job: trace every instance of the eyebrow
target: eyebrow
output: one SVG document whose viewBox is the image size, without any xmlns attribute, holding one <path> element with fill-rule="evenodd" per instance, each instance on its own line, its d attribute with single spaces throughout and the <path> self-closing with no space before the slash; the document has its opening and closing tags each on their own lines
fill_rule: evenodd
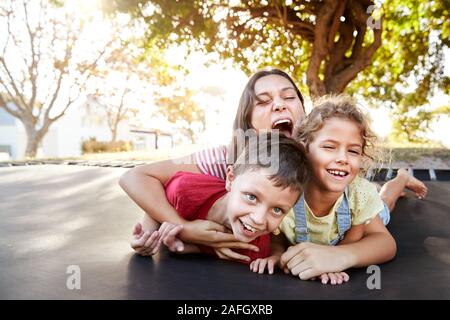
<svg viewBox="0 0 450 320">
<path fill-rule="evenodd" d="M 294 90 L 295 93 L 295 88 L 293 87 L 285 87 L 281 89 L 281 92 L 284 92 L 288 90 Z M 270 95 L 270 93 L 266 91 L 256 94 L 256 96 L 265 95 Z"/>
<path fill-rule="evenodd" d="M 319 142 L 322 143 L 330 142 L 339 144 L 339 141 L 337 141 L 332 139 L 329 139 Z M 362 148 L 362 144 L 357 143 L 353 143 L 349 145 L 352 147 L 358 147 Z"/>
<path fill-rule="evenodd" d="M 247 189 L 247 190 L 243 192 L 250 193 L 251 193 L 257 196 L 258 199 L 260 199 L 260 198 L 263 193 L 261 192 L 257 189 Z M 288 204 L 279 204 L 275 206 L 287 210 L 289 210 L 292 206 Z"/>
</svg>

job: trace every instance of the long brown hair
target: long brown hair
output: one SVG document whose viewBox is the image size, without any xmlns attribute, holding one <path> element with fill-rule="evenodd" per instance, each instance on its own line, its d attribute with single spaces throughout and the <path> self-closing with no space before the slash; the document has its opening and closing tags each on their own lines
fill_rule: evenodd
<svg viewBox="0 0 450 320">
<path fill-rule="evenodd" d="M 235 135 L 237 130 L 243 130 L 244 132 L 250 129 L 255 129 L 251 123 L 251 115 L 253 111 L 254 105 L 257 98 L 255 92 L 255 85 L 258 80 L 266 76 L 277 75 L 286 78 L 293 86 L 302 104 L 303 111 L 304 109 L 304 100 L 300 91 L 290 76 L 280 69 L 270 69 L 268 70 L 261 70 L 252 75 L 246 85 L 241 95 L 233 126 L 233 137 L 230 146 L 230 152 L 229 154 L 231 158 L 227 160 L 231 165 L 236 160 L 236 156 L 240 154 L 242 150 L 237 150 Z"/>
</svg>

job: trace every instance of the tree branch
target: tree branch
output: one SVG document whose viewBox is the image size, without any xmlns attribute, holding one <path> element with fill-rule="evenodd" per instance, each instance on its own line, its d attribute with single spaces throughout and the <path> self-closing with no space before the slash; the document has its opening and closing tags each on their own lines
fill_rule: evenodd
<svg viewBox="0 0 450 320">
<path fill-rule="evenodd" d="M 321 64 L 328 54 L 328 33 L 332 17 L 336 10 L 338 4 L 336 1 L 326 0 L 322 4 L 316 17 L 316 23 L 314 31 L 314 41 L 310 61 L 307 70 L 307 84 L 310 90 L 311 96 L 323 96 L 326 92 L 324 83 L 320 78 L 320 70 Z"/>
<path fill-rule="evenodd" d="M 360 54 L 352 59 L 352 63 L 348 66 L 339 72 L 334 76 L 330 82 L 330 90 L 334 90 L 331 92 L 342 92 L 349 82 L 353 80 L 357 75 L 358 73 L 369 65 L 373 56 L 376 51 L 381 45 L 382 40 L 381 39 L 382 32 L 383 16 L 380 22 L 380 29 L 373 29 L 374 35 L 374 41 L 367 49 L 360 52 Z"/>
<path fill-rule="evenodd" d="M 24 10 L 25 16 L 25 22 L 29 37 L 30 42 L 31 54 L 31 63 L 28 67 L 29 78 L 30 80 L 32 91 L 28 106 L 32 109 L 35 103 L 37 94 L 36 72 L 37 68 L 37 63 L 40 59 L 40 51 L 38 56 L 36 55 L 35 46 L 35 39 L 36 31 L 33 32 L 29 22 L 27 5 L 24 0 L 24 2 L 22 2 Z M 40 26 L 40 20 L 39 23 Z"/>
<path fill-rule="evenodd" d="M 333 50 L 335 37 L 339 28 L 340 23 L 341 23 L 340 19 L 343 14 L 346 7 L 346 4 L 347 0 L 340 0 L 342 1 L 338 1 L 338 5 L 336 9 L 336 10 L 330 30 L 328 38 L 328 48 L 331 52 L 332 48 Z"/>
<path fill-rule="evenodd" d="M 16 96 L 20 99 L 23 108 L 29 109 L 29 107 L 26 103 L 24 98 L 22 94 L 17 87 L 17 86 L 13 77 L 7 66 L 3 57 L 0 57 L 0 62 L 4 69 L 10 81 L 11 86 L 12 86 Z M 2 83 L 6 89 L 7 89 L 9 94 L 12 96 L 14 96 L 9 90 L 3 80 Z M 20 105 L 16 106 L 19 107 L 20 107 Z"/>
<path fill-rule="evenodd" d="M 13 116 L 19 119 L 21 119 L 22 115 L 21 113 L 13 110 L 9 107 L 8 106 L 6 100 L 0 92 L 0 108 L 2 108 L 12 115 Z"/>
</svg>

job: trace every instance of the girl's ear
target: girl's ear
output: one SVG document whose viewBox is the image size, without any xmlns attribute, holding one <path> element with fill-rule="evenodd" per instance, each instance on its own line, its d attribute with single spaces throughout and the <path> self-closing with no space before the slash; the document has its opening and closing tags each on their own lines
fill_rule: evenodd
<svg viewBox="0 0 450 320">
<path fill-rule="evenodd" d="M 226 189 L 229 193 L 231 190 L 232 181 L 234 180 L 234 178 L 233 167 L 231 165 L 227 167 L 226 185 Z"/>
</svg>

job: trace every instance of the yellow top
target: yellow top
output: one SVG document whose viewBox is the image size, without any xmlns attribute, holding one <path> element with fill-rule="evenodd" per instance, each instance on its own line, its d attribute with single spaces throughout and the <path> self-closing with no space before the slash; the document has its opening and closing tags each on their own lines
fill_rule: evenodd
<svg viewBox="0 0 450 320">
<path fill-rule="evenodd" d="M 348 187 L 348 198 L 351 215 L 352 225 L 359 225 L 364 223 L 368 223 L 378 214 L 383 210 L 384 205 L 377 191 L 376 186 L 365 179 L 357 176 Z M 316 217 L 305 201 L 306 217 L 309 236 L 312 243 L 329 245 L 334 239 L 338 237 L 337 214 L 337 209 L 344 197 L 343 193 L 336 202 L 328 215 L 321 217 Z M 282 221 L 279 227 L 291 243 L 295 245 L 295 214 L 292 208 Z"/>
</svg>

